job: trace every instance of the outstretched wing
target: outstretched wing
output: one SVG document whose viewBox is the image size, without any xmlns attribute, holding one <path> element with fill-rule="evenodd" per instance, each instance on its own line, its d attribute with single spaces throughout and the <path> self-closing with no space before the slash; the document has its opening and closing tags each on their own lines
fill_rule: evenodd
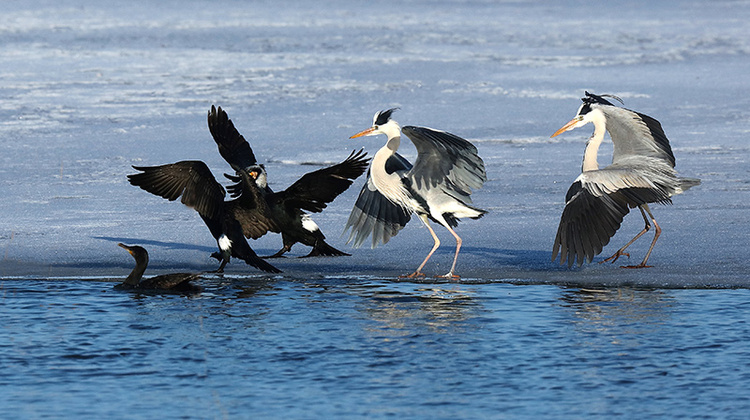
<svg viewBox="0 0 750 420">
<path fill-rule="evenodd" d="M 220 107 L 216 108 L 213 104 L 208 114 L 208 126 L 210 131 L 222 157 L 236 170 L 244 169 L 257 163 L 255 156 L 249 144 L 244 138 L 236 129 L 225 111 Z"/>
<path fill-rule="evenodd" d="M 552 261 L 556 260 L 559 251 L 561 265 L 566 261 L 569 267 L 576 263 L 580 266 L 585 262 L 591 262 L 594 256 L 599 254 L 619 228 L 625 215 L 629 213 L 629 208 L 653 202 L 667 204 L 671 202 L 669 194 L 664 188 L 633 170 L 612 165 L 601 170 L 587 171 L 579 176 L 570 188 L 566 196 L 566 205 L 563 211 L 553 247 Z"/>
<path fill-rule="evenodd" d="M 335 165 L 308 173 L 303 176 L 284 191 L 277 193 L 275 199 L 282 201 L 285 206 L 315 212 L 320 212 L 339 195 L 348 189 L 354 180 L 365 172 L 370 159 L 366 157 L 366 152 L 360 150 L 353 152 L 343 161 Z"/>
<path fill-rule="evenodd" d="M 478 155 L 476 147 L 468 141 L 453 134 L 424 127 L 406 126 L 402 128 L 402 133 L 411 139 L 419 153 L 409 176 L 415 183 L 415 188 L 434 187 L 447 181 L 447 188 L 467 198 L 471 194 L 472 190 L 480 188 L 487 179 L 483 160 Z"/>
<path fill-rule="evenodd" d="M 193 208 L 204 217 L 213 218 L 219 215 L 222 209 L 225 194 L 225 190 L 215 179 L 208 167 L 202 161 L 181 161 L 176 163 L 150 167 L 142 166 L 132 166 L 142 173 L 128 175 L 128 179 L 131 184 L 151 193 L 173 201 L 182 196 L 181 203 Z"/>
<path fill-rule="evenodd" d="M 368 171 L 368 179 L 361 191 L 350 214 L 344 230 L 351 229 L 347 243 L 353 242 L 353 247 L 360 247 L 365 241 L 368 236 L 372 235 L 372 248 L 376 247 L 380 243 L 385 244 L 403 228 L 411 218 L 411 214 L 388 199 L 378 191 L 372 181 Z M 386 163 L 386 169 L 390 172 L 410 170 L 411 166 L 408 161 L 396 153 Z"/>
</svg>

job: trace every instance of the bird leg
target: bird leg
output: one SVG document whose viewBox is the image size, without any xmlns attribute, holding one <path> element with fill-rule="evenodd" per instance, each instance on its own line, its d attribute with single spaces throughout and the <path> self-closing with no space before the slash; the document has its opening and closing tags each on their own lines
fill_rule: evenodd
<svg viewBox="0 0 750 420">
<path fill-rule="evenodd" d="M 646 265 L 648 259 L 655 245 L 655 244 L 661 233 L 661 229 L 657 223 L 650 210 L 647 204 L 644 204 L 641 208 L 642 214 L 644 206 L 655 228 L 655 235 L 650 247 L 642 262 L 640 264 L 632 266 L 624 266 L 620 268 L 647 268 L 653 266 Z M 648 225 L 648 221 L 646 218 L 644 213 L 644 219 Z"/>
<path fill-rule="evenodd" d="M 621 256 L 626 255 L 629 259 L 630 254 L 623 251 L 643 235 L 650 230 L 651 226 L 643 208 L 644 205 L 639 207 L 645 222 L 645 226 L 643 230 L 638 233 L 635 237 L 622 247 L 618 249 L 616 253 L 600 262 L 600 264 L 611 261 L 613 264 Z"/>
<path fill-rule="evenodd" d="M 436 277 L 457 280 L 461 277 L 455 274 L 454 273 L 458 255 L 462 244 L 462 240 L 449 225 L 444 225 L 456 239 L 456 249 L 453 262 L 450 270 L 447 274 L 440 276 Z"/>
<path fill-rule="evenodd" d="M 218 269 L 213 272 L 218 273 L 223 273 L 225 267 L 229 261 L 228 259 L 223 259 Z"/>
<path fill-rule="evenodd" d="M 261 258 L 267 259 L 274 258 L 284 258 L 283 254 L 291 250 L 291 246 L 284 245 L 279 251 L 272 255 L 268 256 L 262 256 Z"/>
<path fill-rule="evenodd" d="M 441 242 L 429 224 L 429 219 L 428 221 L 427 215 L 419 215 L 420 218 L 425 225 L 428 229 L 434 241 L 434 245 L 433 247 L 424 260 L 414 273 L 404 276 L 400 276 L 400 278 L 412 278 L 423 277 L 425 276 L 421 271 L 427 262 L 439 246 Z"/>
</svg>

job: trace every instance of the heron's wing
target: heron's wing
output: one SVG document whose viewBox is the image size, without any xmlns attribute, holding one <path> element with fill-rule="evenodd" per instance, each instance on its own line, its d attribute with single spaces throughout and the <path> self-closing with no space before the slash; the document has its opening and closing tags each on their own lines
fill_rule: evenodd
<svg viewBox="0 0 750 420">
<path fill-rule="evenodd" d="M 584 172 L 576 180 L 566 194 L 566 203 L 554 243 L 552 261 L 556 258 L 559 251 L 561 264 L 567 260 L 568 267 L 576 263 L 580 266 L 585 262 L 591 262 L 594 256 L 599 254 L 619 228 L 625 215 L 629 212 L 629 208 L 653 202 L 671 203 L 668 192 L 642 174 L 630 168 L 624 168 L 612 165 L 604 169 Z"/>
<path fill-rule="evenodd" d="M 371 179 L 368 171 L 368 178 L 359 195 L 351 212 L 345 227 L 345 231 L 351 228 L 350 234 L 347 243 L 353 242 L 353 247 L 360 247 L 365 241 L 368 236 L 372 235 L 372 248 L 376 247 L 380 243 L 385 244 L 403 228 L 411 218 L 411 214 L 389 200 L 377 190 Z M 396 154 L 397 157 L 391 157 L 385 165 L 393 170 L 407 170 L 410 166 L 406 160 Z"/>
<path fill-rule="evenodd" d="M 360 150 L 353 152 L 343 161 L 335 165 L 308 173 L 303 176 L 284 191 L 277 193 L 275 199 L 279 200 L 283 205 L 297 209 L 302 209 L 312 212 L 320 212 L 332 201 L 349 187 L 355 179 L 365 172 L 370 159 L 366 157 L 366 152 Z"/>
<path fill-rule="evenodd" d="M 418 152 L 418 156 L 409 174 L 415 183 L 414 187 L 418 189 L 428 187 L 434 187 L 447 181 L 448 188 L 468 198 L 473 189 L 479 189 L 487 179 L 483 160 L 478 156 L 476 147 L 468 141 L 453 134 L 424 127 L 404 126 L 401 131 L 412 140 Z"/>
<path fill-rule="evenodd" d="M 216 108 L 213 104 L 208 114 L 208 125 L 210 131 L 222 157 L 236 170 L 246 168 L 257 163 L 255 156 L 249 144 L 244 138 L 236 129 L 225 111 L 220 107 Z"/>
<path fill-rule="evenodd" d="M 616 163 L 602 169 L 582 173 L 577 180 L 582 182 L 583 188 L 587 189 L 591 194 L 598 197 L 618 193 L 632 206 L 655 202 L 665 204 L 671 204 L 670 197 L 679 186 L 679 182 L 673 170 L 665 165 L 659 159 L 639 157 L 631 157 L 624 161 L 624 164 Z"/>
<path fill-rule="evenodd" d="M 225 190 L 215 179 L 208 167 L 202 161 L 181 161 L 176 163 L 150 167 L 140 166 L 132 166 L 141 173 L 128 175 L 129 182 L 151 193 L 173 201 L 182 196 L 181 203 L 193 208 L 204 217 L 213 218 L 219 215 L 222 210 L 225 194 Z"/>
<path fill-rule="evenodd" d="M 619 228 L 624 217 L 629 211 L 628 204 L 609 195 L 594 196 L 590 191 L 583 187 L 582 182 L 577 180 L 568 190 L 566 202 L 555 239 L 553 247 L 552 261 L 556 260 L 559 251 L 561 264 L 566 262 L 569 267 L 576 263 L 580 266 L 585 262 L 591 262 L 594 256 L 599 254 Z"/>
<path fill-rule="evenodd" d="M 237 176 L 225 174 L 226 177 L 235 183 L 227 188 L 232 191 L 232 196 L 236 198 L 226 203 L 228 210 L 240 224 L 242 229 L 243 235 L 248 238 L 256 239 L 262 236 L 269 231 L 276 232 L 280 232 L 279 226 L 275 222 L 268 204 L 258 187 L 245 170 L 239 170 Z"/>
<path fill-rule="evenodd" d="M 601 108 L 607 118 L 606 128 L 610 135 L 614 144 L 613 157 L 613 163 L 619 162 L 621 158 L 632 156 L 646 156 L 663 159 L 673 168 L 675 164 L 675 159 L 669 142 L 659 121 L 647 115 L 623 108 L 612 106 L 602 106 Z"/>
</svg>

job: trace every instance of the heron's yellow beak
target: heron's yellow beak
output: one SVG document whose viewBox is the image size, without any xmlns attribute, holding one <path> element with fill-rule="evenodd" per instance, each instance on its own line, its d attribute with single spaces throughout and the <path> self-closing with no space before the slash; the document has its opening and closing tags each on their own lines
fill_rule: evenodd
<svg viewBox="0 0 750 420">
<path fill-rule="evenodd" d="M 372 128 L 367 129 L 356 134 L 350 137 L 350 139 L 368 135 L 374 131 L 375 131 L 376 128 L 374 127 L 370 127 Z"/>
<path fill-rule="evenodd" d="M 250 173 L 249 171 L 249 175 L 254 179 L 257 179 L 258 173 L 257 171 L 252 171 Z"/>
<path fill-rule="evenodd" d="M 552 138 L 562 133 L 571 129 L 571 127 L 578 123 L 582 120 L 582 116 L 577 116 L 555 132 L 551 137 Z"/>
</svg>

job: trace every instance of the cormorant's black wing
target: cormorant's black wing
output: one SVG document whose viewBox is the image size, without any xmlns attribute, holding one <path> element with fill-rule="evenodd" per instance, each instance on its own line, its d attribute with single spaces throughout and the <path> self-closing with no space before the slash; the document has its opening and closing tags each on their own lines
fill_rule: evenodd
<svg viewBox="0 0 750 420">
<path fill-rule="evenodd" d="M 226 194 L 224 188 L 217 182 L 206 164 L 200 161 L 181 161 L 176 163 L 150 167 L 142 166 L 132 166 L 142 173 L 128 175 L 128 179 L 131 184 L 139 187 L 151 193 L 173 201 L 182 196 L 182 203 L 193 208 L 204 217 L 215 218 L 221 213 L 224 200 Z"/>
<path fill-rule="evenodd" d="M 275 194 L 275 199 L 283 202 L 285 206 L 315 212 L 320 212 L 332 201 L 349 187 L 355 179 L 365 172 L 370 159 L 366 157 L 366 151 L 354 151 L 343 161 L 332 166 L 307 173 L 285 190 Z"/>
<path fill-rule="evenodd" d="M 208 114 L 208 125 L 210 131 L 222 157 L 236 170 L 243 169 L 256 164 L 257 162 L 251 147 L 241 134 L 237 131 L 227 114 L 221 107 L 216 108 L 213 104 Z"/>
</svg>

